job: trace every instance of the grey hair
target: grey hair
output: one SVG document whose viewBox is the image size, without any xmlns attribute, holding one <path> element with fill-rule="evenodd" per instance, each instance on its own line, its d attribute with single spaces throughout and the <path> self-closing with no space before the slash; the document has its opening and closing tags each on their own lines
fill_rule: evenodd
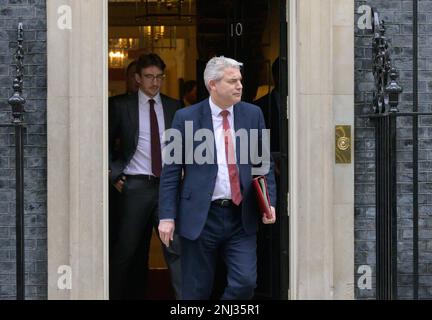
<svg viewBox="0 0 432 320">
<path fill-rule="evenodd" d="M 219 57 L 214 57 L 208 61 L 204 73 L 204 80 L 206 88 L 210 93 L 209 81 L 213 80 L 217 81 L 223 79 L 224 70 L 228 68 L 234 68 L 239 69 L 244 64 L 233 59 L 222 56 Z"/>
</svg>

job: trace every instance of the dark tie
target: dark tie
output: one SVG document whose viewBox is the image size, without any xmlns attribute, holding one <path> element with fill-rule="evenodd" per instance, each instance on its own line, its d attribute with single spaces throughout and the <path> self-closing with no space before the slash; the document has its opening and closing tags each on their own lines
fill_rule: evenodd
<svg viewBox="0 0 432 320">
<path fill-rule="evenodd" d="M 161 172 L 162 168 L 161 151 L 160 137 L 158 123 L 156 113 L 154 108 L 155 100 L 152 99 L 148 100 L 150 107 L 150 121 L 151 143 L 151 152 L 152 172 L 156 177 L 160 177 Z"/>
<path fill-rule="evenodd" d="M 229 174 L 229 178 L 231 190 L 231 199 L 234 204 L 238 205 L 242 202 L 242 197 L 240 187 L 240 183 L 238 171 L 235 159 L 235 154 L 233 141 L 230 132 L 230 127 L 229 122 L 227 117 L 229 113 L 226 109 L 220 113 L 223 117 L 224 142 L 225 146 L 225 152 L 228 169 Z"/>
</svg>

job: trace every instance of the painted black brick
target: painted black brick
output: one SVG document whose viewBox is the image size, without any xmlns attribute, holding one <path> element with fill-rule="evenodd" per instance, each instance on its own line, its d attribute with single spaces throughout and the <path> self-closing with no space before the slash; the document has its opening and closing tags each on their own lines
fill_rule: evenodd
<svg viewBox="0 0 432 320">
<path fill-rule="evenodd" d="M 371 265 L 375 278 L 375 268 L 376 252 L 373 243 L 375 231 L 375 209 L 374 176 L 375 160 L 373 124 L 368 120 L 356 118 L 355 127 L 356 131 L 355 166 L 355 262 L 356 285 L 359 276 L 357 272 L 359 265 Z M 412 119 L 404 118 L 397 121 L 397 149 L 398 163 L 397 167 L 398 241 L 398 294 L 401 299 L 409 299 L 413 297 L 412 239 L 413 235 L 412 183 L 413 179 L 412 170 Z M 368 5 L 376 8 L 380 13 L 381 19 L 386 20 L 387 36 L 391 40 L 393 62 L 400 72 L 400 82 L 404 89 L 399 107 L 401 111 L 413 111 L 413 1 L 395 0 L 355 0 L 356 16 L 358 18 L 357 8 L 362 5 Z M 432 197 L 431 193 L 432 165 L 432 117 L 424 117 L 419 120 L 419 200 L 420 205 L 419 230 L 419 298 L 432 298 L 432 216 Z M 419 94 L 419 111 L 432 111 L 432 0 L 419 0 L 418 35 L 419 48 L 418 57 L 418 66 L 419 76 L 417 85 Z M 355 115 L 368 113 L 371 104 L 373 83 L 371 64 L 371 34 L 367 31 L 358 29 L 356 19 L 355 24 Z M 373 281 L 373 290 L 361 290 L 356 286 L 356 299 L 375 299 L 375 285 Z"/>
<path fill-rule="evenodd" d="M 24 65 L 24 95 L 27 99 L 25 120 L 28 125 L 25 137 L 25 225 L 26 251 L 25 255 L 26 263 L 26 299 L 47 299 L 47 244 L 46 201 L 47 197 L 46 174 L 47 158 L 46 139 L 46 93 L 47 89 L 46 72 L 46 9 L 45 0 L 0 0 L 0 123 L 6 123 L 10 122 L 9 106 L 6 101 L 12 94 L 11 86 L 15 72 L 13 55 L 16 49 L 16 29 L 19 22 L 23 22 L 24 30 L 24 50 L 25 54 Z M 14 141 L 11 129 L 0 128 L 0 299 L 14 299 L 16 294 L 15 279 L 15 204 Z"/>
</svg>

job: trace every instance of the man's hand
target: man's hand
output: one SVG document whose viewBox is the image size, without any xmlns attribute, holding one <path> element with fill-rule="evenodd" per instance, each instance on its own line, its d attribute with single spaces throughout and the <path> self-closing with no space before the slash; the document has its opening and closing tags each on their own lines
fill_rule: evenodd
<svg viewBox="0 0 432 320">
<path fill-rule="evenodd" d="M 159 229 L 159 236 L 161 240 L 165 245 L 165 246 L 169 248 L 170 240 L 172 241 L 175 227 L 175 225 L 174 221 L 168 220 L 163 220 L 159 222 L 158 231 Z"/>
<path fill-rule="evenodd" d="M 124 176 L 122 176 L 117 182 L 112 185 L 117 189 L 117 191 L 120 193 L 124 192 L 123 191 L 124 184 L 126 180 L 126 177 Z"/>
<path fill-rule="evenodd" d="M 120 194 L 121 192 L 122 194 L 124 183 L 124 181 L 120 179 L 120 180 L 117 181 L 114 185 L 114 186 Z"/>
<path fill-rule="evenodd" d="M 271 207 L 271 218 L 269 219 L 264 215 L 263 214 L 262 221 L 265 224 L 274 224 L 276 222 L 276 218 L 275 209 L 274 207 Z"/>
</svg>

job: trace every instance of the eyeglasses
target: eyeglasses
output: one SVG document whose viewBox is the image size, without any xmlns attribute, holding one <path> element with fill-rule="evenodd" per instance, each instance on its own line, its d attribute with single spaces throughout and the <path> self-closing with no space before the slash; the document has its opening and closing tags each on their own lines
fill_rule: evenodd
<svg viewBox="0 0 432 320">
<path fill-rule="evenodd" d="M 165 74 L 154 75 L 152 74 L 144 74 L 143 77 L 148 80 L 150 81 L 154 81 L 156 78 L 158 81 L 162 81 L 165 77 Z"/>
</svg>

